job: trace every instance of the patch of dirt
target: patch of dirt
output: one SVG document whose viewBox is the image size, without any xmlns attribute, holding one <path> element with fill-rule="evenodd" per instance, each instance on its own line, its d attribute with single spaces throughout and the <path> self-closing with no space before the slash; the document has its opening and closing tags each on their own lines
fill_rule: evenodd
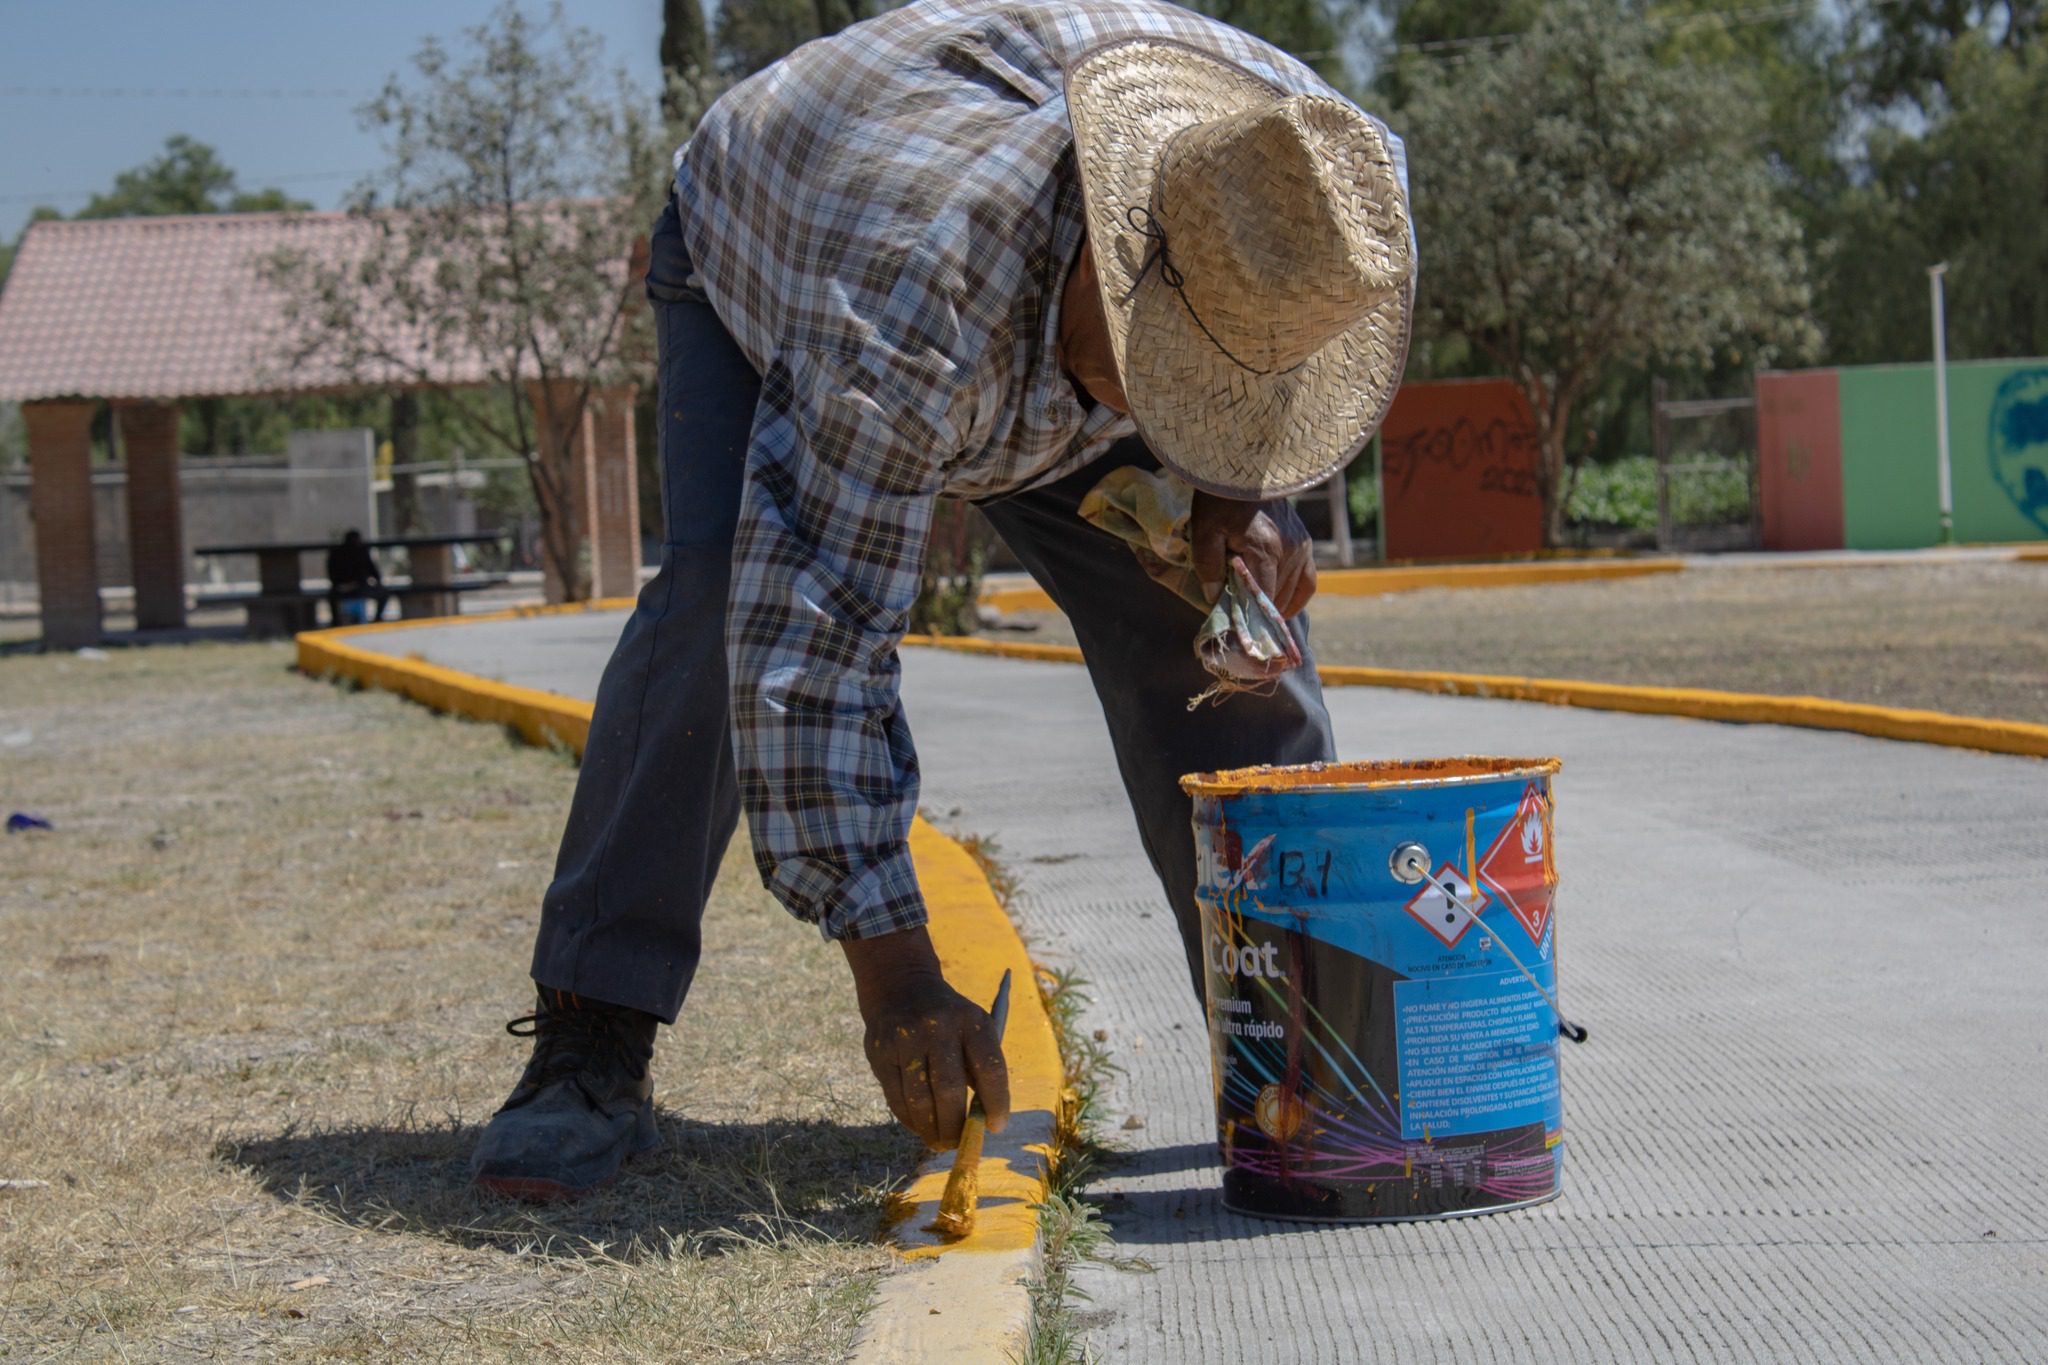
<svg viewBox="0 0 2048 1365">
<path fill-rule="evenodd" d="M 762 892 L 739 835 L 705 922 L 706 954 L 680 1028 L 663 1031 L 655 1064 L 663 1147 L 605 1193 L 568 1208 L 532 1209 L 472 1193 L 465 1165 L 479 1128 L 515 1080 L 529 1046 L 504 1035 L 503 1022 L 532 1008 L 525 968 L 575 769 L 490 727 L 446 719 L 382 693 L 355 694 L 293 674 L 285 645 L 204 645 L 0 660 L 0 803 L 51 819 L 54 832 L 0 836 L 0 1177 L 48 1184 L 0 1191 L 0 1342 L 35 1359 L 462 1360 L 813 1360 L 839 1357 L 888 1257 L 873 1241 L 890 1187 L 919 1156 L 866 1080 L 857 1013 L 841 956 Z"/>
<path fill-rule="evenodd" d="M 1858 567 L 1710 567 L 1642 578 L 1534 587 L 1418 591 L 1373 598 L 1319 596 L 1310 608 L 1312 643 L 1321 662 L 1812 696 L 2048 724 L 2048 564 L 1966 562 Z M 1072 643 L 1072 629 L 1057 613 L 1019 613 L 1008 619 L 1038 623 L 1037 633 L 1017 638 Z"/>
</svg>

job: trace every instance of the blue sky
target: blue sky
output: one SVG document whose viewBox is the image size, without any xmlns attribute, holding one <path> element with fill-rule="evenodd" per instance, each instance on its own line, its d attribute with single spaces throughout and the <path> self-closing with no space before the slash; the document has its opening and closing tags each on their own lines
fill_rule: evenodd
<svg viewBox="0 0 2048 1365">
<path fill-rule="evenodd" d="M 73 212 L 122 170 L 149 160 L 171 133 L 183 132 L 214 146 L 245 188 L 276 186 L 321 207 L 332 207 L 355 180 L 383 162 L 379 143 L 358 127 L 354 110 L 391 74 L 405 68 L 421 40 L 430 34 L 450 38 L 489 15 L 492 0 L 26 0 L 0 5 L 0 240 L 12 240 L 36 202 Z M 609 64 L 623 67 L 650 93 L 658 79 L 659 0 L 573 0 L 565 6 L 572 20 L 602 35 Z M 41 92 L 53 89 L 71 92 L 259 89 L 320 92 L 283 98 Z"/>
</svg>

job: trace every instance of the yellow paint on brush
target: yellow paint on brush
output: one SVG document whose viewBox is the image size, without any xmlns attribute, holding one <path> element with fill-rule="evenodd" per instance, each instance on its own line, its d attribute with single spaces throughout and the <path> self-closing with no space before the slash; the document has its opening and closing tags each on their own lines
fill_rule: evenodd
<svg viewBox="0 0 2048 1365">
<path fill-rule="evenodd" d="M 1044 1201 L 1058 1127 L 1068 1120 L 1070 1104 L 1054 1034 L 1039 991 L 1030 987 L 1038 978 L 1022 942 L 967 850 L 919 817 L 912 826 L 911 851 L 930 916 L 929 929 L 948 983 L 971 1000 L 991 1000 L 1006 969 L 1016 981 L 1003 1045 L 1010 1083 L 1011 1116 L 1004 1133 L 986 1137 L 976 1169 L 978 1209 L 969 1235 L 948 1241 L 929 1233 L 953 1167 L 930 1161 L 903 1193 L 893 1236 L 907 1258 L 1025 1250 L 1035 1243 L 1038 1205 Z"/>
<path fill-rule="evenodd" d="M 985 1119 L 977 1102 L 966 1121 L 932 1227 L 934 1231 L 951 1238 L 963 1238 L 972 1232 L 979 1199 L 979 1167 L 986 1130 Z"/>
</svg>

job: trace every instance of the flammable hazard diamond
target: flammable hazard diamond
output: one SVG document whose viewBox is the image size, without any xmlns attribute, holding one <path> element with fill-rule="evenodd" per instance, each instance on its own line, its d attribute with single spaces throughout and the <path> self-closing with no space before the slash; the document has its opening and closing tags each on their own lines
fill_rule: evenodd
<svg viewBox="0 0 2048 1365">
<path fill-rule="evenodd" d="M 1545 803 L 1533 784 L 1527 787 L 1506 826 L 1480 859 L 1478 873 L 1482 885 L 1502 900 L 1533 941 L 1539 943 L 1551 912 L 1554 877 L 1550 852 L 1550 824 Z"/>
<path fill-rule="evenodd" d="M 1446 862 L 1436 873 L 1436 880 L 1451 890 L 1457 899 L 1456 904 L 1447 899 L 1438 885 L 1428 884 L 1404 907 L 1408 913 L 1449 947 L 1454 946 L 1474 922 L 1475 914 L 1483 914 L 1491 899 L 1482 889 L 1475 900 L 1472 884 L 1452 865 Z"/>
</svg>

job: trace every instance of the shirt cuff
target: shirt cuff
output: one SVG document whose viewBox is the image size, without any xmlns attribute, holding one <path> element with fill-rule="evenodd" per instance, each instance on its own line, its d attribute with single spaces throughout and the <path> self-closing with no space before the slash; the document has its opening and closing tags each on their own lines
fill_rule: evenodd
<svg viewBox="0 0 2048 1365">
<path fill-rule="evenodd" d="M 924 926 L 928 917 L 907 846 L 900 844 L 863 866 L 850 870 L 816 857 L 796 856 L 778 860 L 768 880 L 768 889 L 793 915 L 817 925 L 826 940 L 862 939 Z"/>
</svg>

